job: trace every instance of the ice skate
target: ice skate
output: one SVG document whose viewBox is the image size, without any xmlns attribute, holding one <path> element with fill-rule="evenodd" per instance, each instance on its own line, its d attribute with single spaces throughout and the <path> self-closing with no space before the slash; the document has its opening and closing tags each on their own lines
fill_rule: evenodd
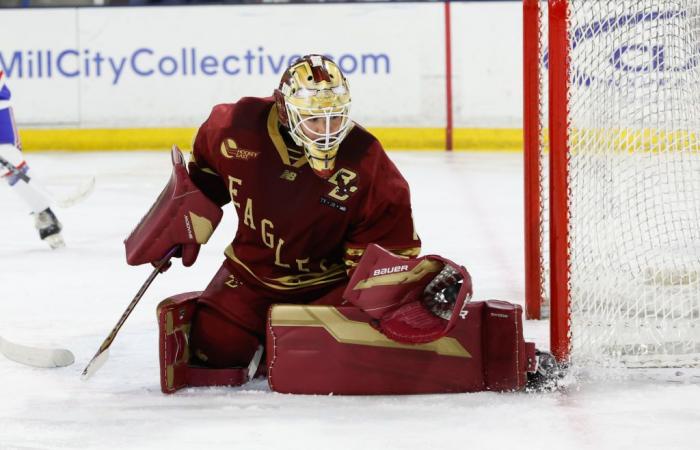
<svg viewBox="0 0 700 450">
<path fill-rule="evenodd" d="M 531 392 L 551 392 L 557 389 L 559 380 L 564 376 L 564 371 L 562 366 L 558 363 L 553 355 L 549 352 L 540 350 L 536 350 L 537 364 L 537 368 L 535 372 L 529 373 L 526 387 L 526 391 Z"/>
<path fill-rule="evenodd" d="M 35 215 L 35 227 L 39 232 L 40 238 L 46 242 L 53 249 L 64 247 L 65 243 L 60 233 L 62 229 L 62 226 L 50 208 L 48 208 L 36 214 Z"/>
</svg>

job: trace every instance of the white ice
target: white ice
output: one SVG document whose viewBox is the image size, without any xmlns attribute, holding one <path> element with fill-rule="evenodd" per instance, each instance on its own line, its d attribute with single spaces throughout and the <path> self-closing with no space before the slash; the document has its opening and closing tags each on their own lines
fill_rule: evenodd
<svg viewBox="0 0 700 450">
<path fill-rule="evenodd" d="M 80 373 L 150 272 L 149 267 L 130 267 L 125 264 L 122 241 L 152 203 L 168 179 L 170 168 L 168 153 L 36 153 L 27 155 L 34 174 L 54 193 L 66 193 L 86 176 L 97 175 L 97 186 L 92 196 L 74 208 L 56 211 L 65 227 L 66 249 L 52 251 L 38 239 L 31 220 L 22 205 L 4 185 L 0 187 L 0 336 L 27 345 L 66 347 L 75 352 L 76 364 L 62 369 L 32 369 L 0 357 L 0 449 L 362 449 L 699 449 L 700 384 L 636 381 L 622 379 L 582 383 L 568 391 L 550 394 L 490 393 L 443 395 L 360 397 L 283 395 L 270 392 L 264 380 L 239 388 L 195 388 L 166 397 L 159 391 L 155 305 L 172 293 L 203 289 L 223 259 L 222 250 L 232 237 L 235 224 L 230 211 L 192 269 L 177 266 L 158 277 L 116 339 L 107 363 L 89 382 L 80 381 Z M 476 299 L 498 298 L 523 303 L 522 156 L 517 153 L 445 153 L 393 152 L 389 154 L 411 183 L 416 225 L 424 243 L 424 252 L 446 256 L 465 265 L 473 275 Z M 525 335 L 542 347 L 547 347 L 547 322 L 526 322 Z"/>
</svg>

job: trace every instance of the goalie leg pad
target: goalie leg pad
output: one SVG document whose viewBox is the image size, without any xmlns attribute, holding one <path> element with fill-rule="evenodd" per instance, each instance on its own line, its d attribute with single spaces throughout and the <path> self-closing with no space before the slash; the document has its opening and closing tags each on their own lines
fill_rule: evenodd
<svg viewBox="0 0 700 450">
<path fill-rule="evenodd" d="M 471 302 L 466 305 L 463 316 L 445 336 L 424 344 L 400 343 L 380 333 L 372 324 L 376 320 L 354 307 L 336 307 L 309 305 L 274 305 L 269 312 L 267 335 L 267 356 L 268 381 L 272 390 L 284 393 L 311 394 L 380 395 L 472 392 L 487 390 L 498 391 L 520 390 L 524 387 L 528 371 L 534 370 L 534 345 L 524 342 L 522 335 L 522 308 L 507 302 L 490 300 Z"/>
<path fill-rule="evenodd" d="M 270 309 L 267 333 L 267 358 L 268 382 L 272 390 L 284 393 L 310 394 L 381 395 L 468 392 L 483 391 L 485 387 L 481 345 L 483 302 L 473 302 L 468 305 L 469 314 L 446 336 L 425 344 L 410 344 L 400 343 L 385 336 L 371 325 L 375 320 L 354 306 L 340 307 L 309 305 L 275 305 Z"/>
<path fill-rule="evenodd" d="M 259 345 L 259 339 L 238 325 L 226 319 L 215 310 L 204 305 L 199 305 L 192 324 L 190 346 L 193 352 L 194 360 L 202 363 L 208 367 L 217 368 L 244 367 L 249 364 Z"/>
<path fill-rule="evenodd" d="M 527 373 L 535 371 L 535 347 L 533 343 L 526 343 L 523 337 L 522 316 L 522 310 L 521 306 L 508 302 L 499 300 L 487 300 L 485 304 L 483 315 L 483 340 L 484 370 L 485 384 L 487 389 L 497 391 L 519 390 L 524 387 L 527 381 Z"/>
<path fill-rule="evenodd" d="M 180 389 L 191 386 L 239 386 L 248 380 L 247 368 L 211 369 L 189 365 L 190 355 L 189 337 L 191 321 L 196 309 L 196 302 L 201 292 L 191 292 L 173 296 L 161 302 L 158 306 L 157 311 L 159 330 L 159 347 L 160 381 L 162 392 L 168 394 L 173 393 Z"/>
</svg>

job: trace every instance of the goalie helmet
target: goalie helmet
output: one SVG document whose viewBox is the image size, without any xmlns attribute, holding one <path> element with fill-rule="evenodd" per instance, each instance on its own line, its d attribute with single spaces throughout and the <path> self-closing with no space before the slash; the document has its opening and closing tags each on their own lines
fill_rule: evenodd
<svg viewBox="0 0 700 450">
<path fill-rule="evenodd" d="M 331 177 L 340 143 L 347 136 L 353 125 L 348 115 L 351 103 L 348 83 L 338 66 L 332 60 L 320 55 L 307 55 L 294 62 L 283 74 L 279 87 L 274 93 L 281 123 L 289 129 L 289 133 L 296 144 L 302 147 L 311 168 L 322 178 Z"/>
</svg>

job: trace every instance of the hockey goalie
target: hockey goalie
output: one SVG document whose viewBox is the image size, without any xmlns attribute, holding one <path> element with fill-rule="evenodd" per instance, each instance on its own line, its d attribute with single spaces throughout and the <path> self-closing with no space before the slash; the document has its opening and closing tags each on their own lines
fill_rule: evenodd
<svg viewBox="0 0 700 450">
<path fill-rule="evenodd" d="M 158 305 L 162 391 L 169 393 L 188 386 L 239 385 L 257 375 L 267 375 L 271 389 L 286 393 L 395 394 L 519 390 L 525 386 L 528 373 L 537 371 L 534 345 L 524 342 L 520 307 L 504 301 L 472 301 L 471 277 L 465 268 L 436 254 L 418 258 L 421 243 L 413 225 L 408 185 L 374 136 L 349 118 L 350 94 L 347 81 L 336 64 L 321 55 L 307 55 L 287 68 L 273 96 L 265 98 L 242 97 L 237 103 L 217 105 L 197 133 L 191 158 L 186 167 L 178 148 L 173 149 L 174 174 L 160 197 L 125 242 L 128 264 L 156 263 L 175 247 L 185 266 L 194 264 L 201 244 L 207 241 L 221 219 L 223 205 L 231 201 L 238 217 L 237 231 L 221 267 L 204 291 L 174 295 Z"/>
</svg>

